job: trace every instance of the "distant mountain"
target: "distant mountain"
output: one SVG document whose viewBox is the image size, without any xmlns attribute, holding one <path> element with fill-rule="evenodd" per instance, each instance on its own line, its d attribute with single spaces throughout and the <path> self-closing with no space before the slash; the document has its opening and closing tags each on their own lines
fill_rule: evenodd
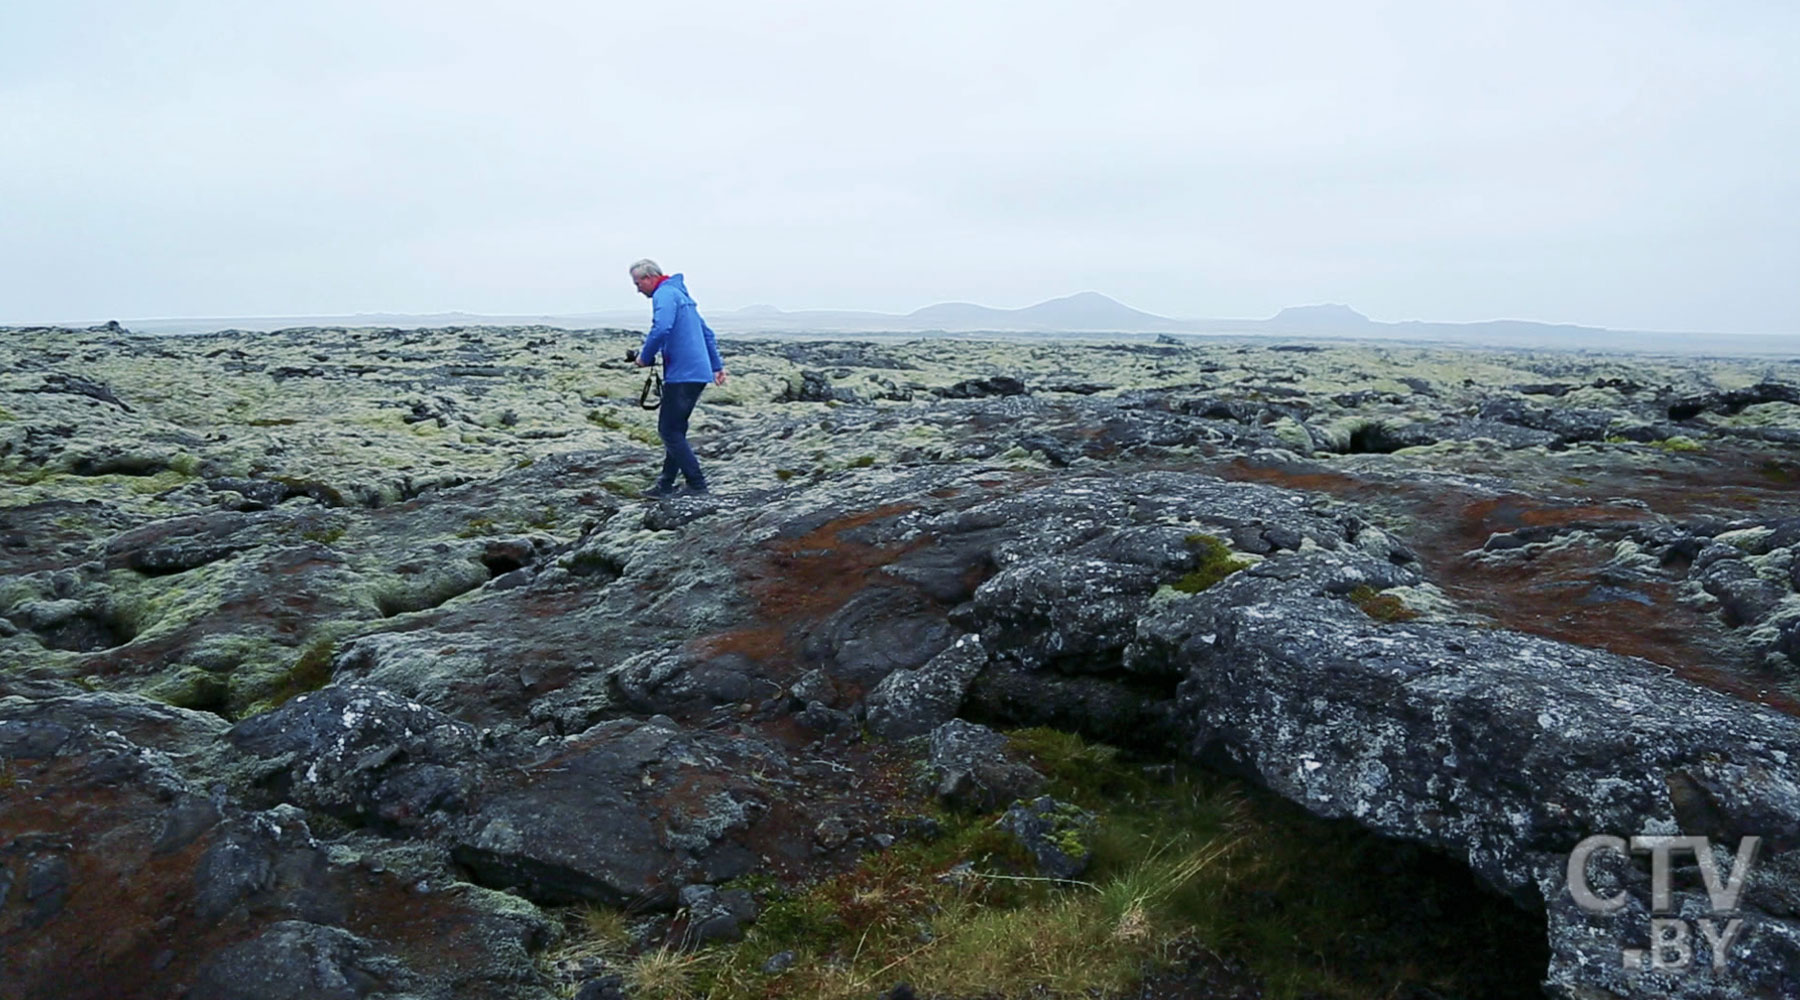
<svg viewBox="0 0 1800 1000">
<path fill-rule="evenodd" d="M 1128 307 L 1104 295 L 1090 291 L 1047 301 L 1025 308 L 1006 310 L 965 303 L 948 303 L 929 306 L 909 314 L 904 318 L 919 326 L 947 331 L 1048 332 L 1128 332 L 1171 329 L 1178 324 L 1174 321 Z"/>
<path fill-rule="evenodd" d="M 1365 329 L 1374 324 L 1369 318 L 1346 305 L 1336 304 L 1287 307 L 1266 322 L 1272 326 L 1288 329 L 1339 332 L 1356 329 Z"/>
<path fill-rule="evenodd" d="M 1695 353 L 1800 355 L 1800 337 L 1639 332 L 1514 320 L 1463 323 L 1374 321 L 1347 305 L 1331 303 L 1289 307 L 1266 319 L 1172 319 L 1137 310 L 1100 293 L 1088 291 L 1016 309 L 1002 309 L 962 302 L 938 303 L 904 315 L 852 310 L 786 311 L 765 303 L 736 310 L 704 310 L 711 325 L 721 334 L 754 335 L 976 334 L 1101 335 L 1183 334 L 1423 341 L 1490 347 L 1559 348 Z M 456 325 L 550 325 L 574 329 L 601 328 L 644 329 L 649 318 L 648 303 L 638 309 L 563 315 L 485 316 L 458 312 L 427 315 L 361 314 L 347 316 L 193 320 L 136 320 L 125 325 L 136 332 L 189 333 L 230 328 L 266 330 L 303 326 L 384 326 L 408 328 Z"/>
</svg>

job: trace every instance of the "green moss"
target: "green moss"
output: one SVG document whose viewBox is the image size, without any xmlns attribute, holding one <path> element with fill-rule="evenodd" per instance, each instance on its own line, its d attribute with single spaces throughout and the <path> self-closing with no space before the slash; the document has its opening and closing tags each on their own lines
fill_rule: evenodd
<svg viewBox="0 0 1800 1000">
<path fill-rule="evenodd" d="M 778 480 L 785 482 L 792 479 L 799 474 L 796 470 L 785 468 L 780 468 L 775 470 L 775 474 Z"/>
<path fill-rule="evenodd" d="M 720 884 L 720 889 L 738 889 L 755 893 L 773 893 L 782 889 L 779 882 L 771 873 L 759 870 L 749 872 Z"/>
<path fill-rule="evenodd" d="M 268 476 L 270 481 L 278 483 L 297 493 L 312 497 L 327 506 L 336 507 L 348 506 L 346 499 L 340 490 L 327 484 L 307 478 L 283 475 Z"/>
<path fill-rule="evenodd" d="M 1757 471 L 1760 476 L 1772 482 L 1781 484 L 1800 483 L 1800 465 L 1772 460 L 1765 460 L 1759 464 Z"/>
<path fill-rule="evenodd" d="M 848 463 L 848 467 L 853 468 L 868 468 L 873 466 L 877 460 L 875 455 L 863 455 L 852 460 Z"/>
<path fill-rule="evenodd" d="M 1071 858 L 1079 858 L 1084 856 L 1089 849 L 1082 838 L 1079 827 L 1071 824 L 1058 829 L 1053 838 L 1058 849 Z"/>
<path fill-rule="evenodd" d="M 245 425 L 255 427 L 267 427 L 290 426 L 300 423 L 296 418 L 253 418 L 242 421 Z"/>
<path fill-rule="evenodd" d="M 1678 435 L 1655 442 L 1654 446 L 1666 452 L 1698 452 L 1703 450 L 1704 446 L 1700 443 L 1689 437 L 1682 435 Z"/>
<path fill-rule="evenodd" d="M 1392 623 L 1411 620 L 1420 617 L 1420 612 L 1407 607 L 1398 596 L 1379 592 L 1371 586 L 1364 584 L 1353 589 L 1348 596 L 1361 610 L 1371 618 L 1381 622 Z"/>
<path fill-rule="evenodd" d="M 18 419 L 13 414 L 4 407 L 0 407 L 0 423 L 13 422 Z"/>
<path fill-rule="evenodd" d="M 837 923 L 829 901 L 822 894 L 804 893 L 796 894 L 781 893 L 769 895 L 756 923 L 757 936 L 771 947 L 770 954 L 796 946 L 818 947 L 839 937 L 841 928 Z"/>
<path fill-rule="evenodd" d="M 325 545 L 332 545 L 341 539 L 347 531 L 347 524 L 316 524 L 303 529 L 300 534 L 303 539 Z"/>
<path fill-rule="evenodd" d="M 154 475 L 145 477 L 131 476 L 114 476 L 94 477 L 95 479 L 123 483 L 132 493 L 142 495 L 153 495 L 182 486 L 192 479 L 192 472 L 187 472 L 171 467 Z M 190 456 L 177 456 L 178 459 Z"/>
<path fill-rule="evenodd" d="M 295 697 L 322 688 L 330 682 L 332 675 L 332 662 L 337 650 L 337 642 L 331 639 L 318 639 L 308 646 L 287 669 L 260 684 L 256 700 L 241 712 L 241 717 L 253 716 L 275 709 Z"/>
<path fill-rule="evenodd" d="M 1210 535 L 1197 533 L 1186 536 L 1185 541 L 1195 552 L 1197 566 L 1172 585 L 1175 590 L 1190 594 L 1204 591 L 1233 573 L 1248 567 L 1250 562 L 1233 557 L 1231 549 L 1219 539 Z"/>
<path fill-rule="evenodd" d="M 631 439 L 641 443 L 660 446 L 661 441 L 655 429 L 641 423 L 625 420 L 616 410 L 606 409 L 596 409 L 588 411 L 587 418 L 589 423 L 601 428 L 621 432 Z"/>
<path fill-rule="evenodd" d="M 476 517 L 470 519 L 465 525 L 456 532 L 457 537 L 466 538 L 488 537 L 498 533 L 495 521 L 488 517 Z"/>
<path fill-rule="evenodd" d="M 41 484 L 55 475 L 49 467 L 31 464 L 15 459 L 9 459 L 0 463 L 0 477 L 15 485 L 28 486 Z"/>
<path fill-rule="evenodd" d="M 177 707 L 200 710 L 223 710 L 229 698 L 229 680 L 223 675 L 210 672 L 191 666 L 183 666 L 141 691 L 143 695 Z"/>
<path fill-rule="evenodd" d="M 1118 749 L 1107 744 L 1085 740 L 1078 735 L 1047 727 L 1032 727 L 1012 731 L 1008 735 L 1010 749 L 1023 757 L 1050 781 L 1047 791 L 1053 797 L 1085 808 L 1096 809 L 1121 799 L 1129 800 L 1146 794 L 1151 787 L 1142 770 L 1125 763 Z"/>
</svg>

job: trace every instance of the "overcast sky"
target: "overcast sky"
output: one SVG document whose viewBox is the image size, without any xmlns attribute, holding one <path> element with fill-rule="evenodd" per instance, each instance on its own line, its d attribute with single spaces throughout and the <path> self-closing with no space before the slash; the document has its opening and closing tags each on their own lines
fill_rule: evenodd
<svg viewBox="0 0 1800 1000">
<path fill-rule="evenodd" d="M 1171 317 L 1260 317 L 1297 303 L 1345 302 L 1381 320 L 1520 318 L 1641 329 L 1800 333 L 1800 4 L 1789 0 L 1410 2 L 898 2 L 474 3 L 10 0 L 0 5 L 0 322 L 388 312 L 566 313 L 643 307 L 624 270 L 646 254 L 682 272 L 703 307 L 861 308 L 902 312 L 947 299 L 1011 308 L 1086 289 Z"/>
</svg>

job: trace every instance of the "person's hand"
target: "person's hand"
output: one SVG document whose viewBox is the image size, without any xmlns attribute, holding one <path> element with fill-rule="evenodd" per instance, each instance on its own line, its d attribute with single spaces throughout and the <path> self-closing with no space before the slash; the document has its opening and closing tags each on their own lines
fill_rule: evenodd
<svg viewBox="0 0 1800 1000">
<path fill-rule="evenodd" d="M 722 369 L 715 374 L 714 384 L 722 387 L 726 384 L 728 377 L 728 372 Z"/>
<path fill-rule="evenodd" d="M 649 367 L 654 363 L 645 360 L 640 354 L 638 357 L 634 359 L 634 362 L 637 367 Z"/>
</svg>

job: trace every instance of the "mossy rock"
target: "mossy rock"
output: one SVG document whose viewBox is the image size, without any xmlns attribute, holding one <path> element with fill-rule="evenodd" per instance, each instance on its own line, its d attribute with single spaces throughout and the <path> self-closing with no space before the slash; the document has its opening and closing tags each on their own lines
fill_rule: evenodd
<svg viewBox="0 0 1800 1000">
<path fill-rule="evenodd" d="M 1353 589 L 1348 596 L 1361 610 L 1371 618 L 1386 623 L 1394 623 L 1419 618 L 1421 613 L 1408 607 L 1398 596 L 1379 592 L 1371 586 L 1364 584 Z"/>
<path fill-rule="evenodd" d="M 1210 535 L 1197 533 L 1186 536 L 1185 541 L 1194 550 L 1197 566 L 1172 585 L 1175 590 L 1191 594 L 1206 590 L 1230 575 L 1249 566 L 1250 562 L 1234 557 L 1229 546 L 1219 539 Z"/>
<path fill-rule="evenodd" d="M 226 675 L 208 671 L 192 665 L 182 665 L 142 690 L 143 695 L 176 707 L 207 711 L 222 710 L 228 705 L 230 690 L 229 680 Z"/>
<path fill-rule="evenodd" d="M 325 687 L 332 679 L 332 663 L 337 651 L 337 643 L 330 639 L 321 639 L 312 643 L 285 667 L 259 669 L 252 667 L 241 668 L 231 674 L 226 708 L 234 718 L 243 718 L 264 713 L 280 706 L 295 697 Z"/>
</svg>

